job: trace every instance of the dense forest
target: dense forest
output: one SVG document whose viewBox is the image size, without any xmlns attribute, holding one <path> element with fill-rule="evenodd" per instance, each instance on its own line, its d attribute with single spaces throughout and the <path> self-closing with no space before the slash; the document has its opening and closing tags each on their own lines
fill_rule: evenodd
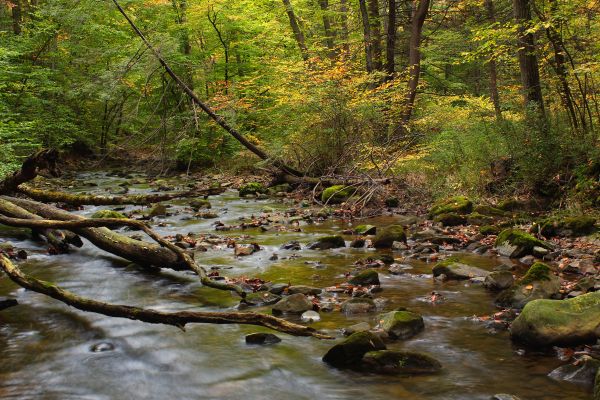
<svg viewBox="0 0 600 400">
<path fill-rule="evenodd" d="M 488 399 L 492 400 L 600 398 L 600 2 L 591 0 L 0 0 L 0 399 L 164 398 L 248 399 L 257 398 Z"/>
</svg>

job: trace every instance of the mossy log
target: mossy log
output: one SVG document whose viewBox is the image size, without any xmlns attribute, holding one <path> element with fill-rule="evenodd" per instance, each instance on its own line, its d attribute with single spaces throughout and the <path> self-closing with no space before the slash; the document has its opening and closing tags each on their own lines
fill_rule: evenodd
<svg viewBox="0 0 600 400">
<path fill-rule="evenodd" d="M 190 311 L 176 312 L 164 312 L 125 305 L 110 304 L 78 296 L 51 283 L 33 278 L 22 273 L 20 269 L 4 256 L 0 254 L 0 268 L 17 284 L 29 290 L 46 295 L 82 311 L 87 311 L 114 317 L 136 320 L 148 323 L 172 325 L 182 329 L 189 323 L 234 324 L 241 324 L 262 326 L 282 332 L 297 336 L 310 336 L 322 339 L 329 339 L 330 337 L 317 331 L 313 328 L 289 322 L 266 314 L 233 312 L 194 312 Z"/>
</svg>

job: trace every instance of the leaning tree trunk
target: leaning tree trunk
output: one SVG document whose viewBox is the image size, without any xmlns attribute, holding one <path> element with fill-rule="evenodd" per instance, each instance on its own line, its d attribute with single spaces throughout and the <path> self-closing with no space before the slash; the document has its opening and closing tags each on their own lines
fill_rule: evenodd
<svg viewBox="0 0 600 400">
<path fill-rule="evenodd" d="M 282 0 L 286 10 L 294 36 L 294 37 L 299 48 L 303 59 L 305 62 L 309 60 L 309 56 L 308 49 L 306 45 L 304 34 L 302 32 L 297 21 L 297 19 L 292 6 L 289 0 Z"/>
</svg>

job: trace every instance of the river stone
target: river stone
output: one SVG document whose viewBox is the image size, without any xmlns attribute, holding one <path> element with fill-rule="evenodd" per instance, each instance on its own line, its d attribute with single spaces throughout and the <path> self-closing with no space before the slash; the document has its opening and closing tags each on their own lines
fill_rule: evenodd
<svg viewBox="0 0 600 400">
<path fill-rule="evenodd" d="M 327 236 L 320 238 L 315 242 L 308 245 L 308 249 L 315 249 L 324 250 L 338 248 L 345 247 L 345 243 L 344 239 L 340 236 L 336 235 L 337 236 Z"/>
<path fill-rule="evenodd" d="M 372 235 L 376 234 L 376 230 L 377 230 L 376 226 L 372 225 L 360 225 L 353 229 L 357 234 L 362 235 Z"/>
<path fill-rule="evenodd" d="M 393 311 L 380 315 L 380 327 L 393 339 L 398 339 L 402 340 L 407 339 L 421 332 L 424 328 L 424 324 L 422 316 L 416 313 L 404 310 L 405 311 Z"/>
<path fill-rule="evenodd" d="M 290 242 L 285 244 L 281 246 L 281 249 L 284 250 L 292 250 L 297 251 L 301 250 L 301 246 L 299 242 L 297 241 L 292 241 Z"/>
<path fill-rule="evenodd" d="M 369 331 L 371 328 L 368 322 L 361 322 L 359 323 L 358 323 L 343 329 L 343 333 L 345 336 L 349 336 L 357 332 L 362 332 Z"/>
<path fill-rule="evenodd" d="M 381 350 L 385 350 L 386 346 L 378 336 L 370 332 L 358 332 L 352 334 L 342 342 L 333 346 L 322 358 L 324 362 L 335 367 L 341 368 L 358 367 L 361 360 L 365 354 L 371 351 Z"/>
<path fill-rule="evenodd" d="M 366 240 L 362 238 L 358 238 L 351 241 L 350 246 L 352 248 L 362 248 L 365 246 L 366 242 Z"/>
<path fill-rule="evenodd" d="M 391 248 L 394 242 L 401 242 L 406 243 L 407 239 L 404 229 L 401 225 L 392 225 L 383 229 L 379 229 L 377 234 L 373 240 L 373 246 L 376 248 Z"/>
<path fill-rule="evenodd" d="M 275 283 L 277 284 L 273 284 L 269 289 L 269 292 L 273 293 L 278 295 L 283 293 L 289 286 L 289 284 L 283 283 Z"/>
<path fill-rule="evenodd" d="M 281 339 L 277 336 L 271 333 L 252 333 L 245 336 L 246 344 L 252 345 L 256 345 L 275 344 L 281 342 Z"/>
<path fill-rule="evenodd" d="M 514 277 L 510 271 L 505 270 L 503 271 L 494 271 L 490 273 L 486 276 L 483 284 L 487 288 L 493 290 L 503 290 L 509 288 L 514 282 Z"/>
<path fill-rule="evenodd" d="M 427 374 L 431 374 L 439 372 L 442 368 L 440 362 L 427 355 L 413 352 L 385 350 L 372 351 L 365 354 L 362 360 L 362 369 L 370 372 L 384 374 L 397 374 L 404 375 Z"/>
<path fill-rule="evenodd" d="M 289 294 L 293 294 L 300 293 L 306 295 L 317 295 L 321 294 L 322 290 L 322 289 L 319 288 L 302 285 L 296 285 L 292 286 L 288 286 L 288 292 Z"/>
<path fill-rule="evenodd" d="M 463 225 L 467 223 L 467 219 L 463 216 L 455 213 L 444 213 L 435 216 L 434 219 L 435 222 L 438 222 L 445 226 L 454 226 Z"/>
<path fill-rule="evenodd" d="M 189 202 L 190 206 L 193 210 L 197 211 L 202 208 L 209 209 L 212 207 L 211 202 L 205 199 L 194 199 Z"/>
<path fill-rule="evenodd" d="M 552 248 L 549 244 L 544 242 L 525 232 L 514 229 L 504 229 L 498 236 L 495 242 L 495 247 L 499 255 L 514 258 L 519 258 L 524 256 L 533 254 L 533 249 L 537 247 L 548 249 Z"/>
<path fill-rule="evenodd" d="M 501 305 L 516 308 L 523 308 L 528 302 L 539 299 L 550 299 L 559 295 L 560 285 L 560 279 L 552 273 L 551 269 L 546 265 L 542 263 L 535 263 L 528 271 L 525 276 L 512 287 L 501 292 L 496 300 L 497 303 Z"/>
<path fill-rule="evenodd" d="M 486 271 L 482 269 L 464 264 L 456 261 L 455 259 L 449 258 L 449 259 L 439 262 L 434 266 L 432 270 L 434 277 L 445 275 L 447 280 L 465 280 L 477 277 L 486 277 L 490 272 Z"/>
<path fill-rule="evenodd" d="M 234 255 L 237 257 L 250 255 L 254 253 L 256 249 L 253 245 L 239 245 L 235 247 L 234 251 Z"/>
<path fill-rule="evenodd" d="M 167 208 L 165 205 L 161 204 L 157 204 L 152 207 L 148 213 L 149 218 L 150 217 L 162 217 L 167 215 Z"/>
<path fill-rule="evenodd" d="M 574 345 L 593 342 L 598 338 L 597 328 L 600 324 L 600 292 L 593 292 L 573 298 L 564 300 L 550 300 L 544 299 L 532 301 L 526 305 L 511 327 L 511 336 L 513 340 L 539 347 L 558 345 Z"/>
<path fill-rule="evenodd" d="M 275 294 L 268 292 L 261 291 L 259 292 L 251 293 L 247 294 L 244 300 L 247 305 L 254 306 L 262 306 L 274 304 L 281 300 L 281 297 Z"/>
<path fill-rule="evenodd" d="M 273 313 L 295 313 L 300 314 L 305 311 L 312 310 L 313 306 L 312 302 L 304 295 L 300 293 L 298 293 L 283 298 L 273 306 Z"/>
<path fill-rule="evenodd" d="M 301 320 L 304 322 L 315 322 L 320 320 L 321 318 L 319 314 L 319 313 L 316 312 L 311 310 L 312 311 L 307 311 L 302 314 L 301 316 Z"/>
<path fill-rule="evenodd" d="M 94 344 L 90 347 L 90 351 L 95 353 L 102 352 L 112 351 L 115 350 L 115 346 L 113 343 L 107 342 L 102 342 Z"/>
<path fill-rule="evenodd" d="M 346 314 L 354 314 L 367 313 L 372 312 L 376 310 L 376 304 L 372 299 L 368 298 L 352 298 L 342 303 L 341 307 L 341 311 Z"/>
<path fill-rule="evenodd" d="M 349 280 L 349 283 L 356 286 L 360 286 L 379 285 L 380 283 L 379 279 L 379 275 L 377 271 L 371 269 L 365 270 L 361 272 L 357 275 L 353 277 Z"/>
<path fill-rule="evenodd" d="M 548 376 L 553 379 L 559 381 L 565 381 L 588 388 L 593 388 L 596 374 L 600 367 L 600 360 L 586 355 L 572 363 L 560 366 L 549 373 Z"/>
</svg>

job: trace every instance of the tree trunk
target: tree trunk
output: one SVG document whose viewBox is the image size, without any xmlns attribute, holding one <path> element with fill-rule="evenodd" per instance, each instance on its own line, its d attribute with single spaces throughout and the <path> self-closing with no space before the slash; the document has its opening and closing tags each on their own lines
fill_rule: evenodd
<svg viewBox="0 0 600 400">
<path fill-rule="evenodd" d="M 349 34 L 348 23 L 348 5 L 347 0 L 340 0 L 340 6 L 341 28 L 341 37 L 343 42 L 342 47 L 344 52 L 347 57 L 350 52 Z"/>
<path fill-rule="evenodd" d="M 390 77 L 394 74 L 395 70 L 395 58 L 396 36 L 396 0 L 389 0 L 388 5 L 388 25 L 386 45 L 386 71 Z"/>
<path fill-rule="evenodd" d="M 229 44 L 224 38 L 221 31 L 218 27 L 217 23 L 217 19 L 218 13 L 213 11 L 211 17 L 211 10 L 209 9 L 207 16 L 209 21 L 213 27 L 223 48 L 224 52 L 225 62 L 224 74 L 225 94 L 228 94 L 229 80 Z"/>
<path fill-rule="evenodd" d="M 22 9 L 21 0 L 12 0 L 13 5 L 12 9 L 12 13 L 13 31 L 15 35 L 20 35 L 22 31 L 21 27 L 22 23 Z"/>
<path fill-rule="evenodd" d="M 368 73 L 373 72 L 373 54 L 371 34 L 369 18 L 366 2 L 366 0 L 359 0 L 360 9 L 362 20 L 363 28 L 364 42 L 366 65 L 366 69 Z"/>
<path fill-rule="evenodd" d="M 409 61 L 409 72 L 410 76 L 408 84 L 408 91 L 405 99 L 404 110 L 402 118 L 402 125 L 406 125 L 409 121 L 412 115 L 419 82 L 421 66 L 421 56 L 420 49 L 422 33 L 422 29 L 429 10 L 430 0 L 419 0 L 419 4 L 413 13 L 412 19 L 410 40 Z"/>
<path fill-rule="evenodd" d="M 527 31 L 531 24 L 531 9 L 530 0 L 513 0 L 513 4 L 514 14 L 517 25 L 518 58 L 519 62 L 523 93 L 526 106 L 533 105 L 537 108 L 537 111 L 542 119 L 545 120 L 545 112 L 540 80 L 539 70 L 533 33 Z"/>
<path fill-rule="evenodd" d="M 489 84 L 490 96 L 492 100 L 494 107 L 496 118 L 501 121 L 502 118 L 502 113 L 501 111 L 499 93 L 497 83 L 498 76 L 497 71 L 497 65 L 495 56 L 492 57 L 488 64 L 490 77 Z M 492 23 L 496 22 L 495 10 L 493 0 L 485 0 L 485 7 L 487 12 L 488 20 Z"/>
<path fill-rule="evenodd" d="M 379 9 L 379 0 L 368 0 L 369 10 L 369 18 L 371 34 L 371 42 L 373 66 L 373 70 L 381 71 L 383 67 L 382 62 L 382 48 L 381 25 Z"/>
<path fill-rule="evenodd" d="M 298 24 L 297 19 L 293 10 L 290 0 L 282 0 L 285 7 L 296 42 L 300 50 L 301 54 L 304 61 L 308 61 L 309 57 L 308 50 L 306 45 L 304 36 Z"/>
<path fill-rule="evenodd" d="M 322 18 L 325 36 L 325 41 L 328 51 L 328 55 L 330 59 L 335 59 L 336 54 L 335 49 L 334 38 L 334 34 L 331 27 L 331 21 L 329 15 L 329 5 L 328 0 L 319 0 L 319 4 L 322 12 Z"/>
</svg>

